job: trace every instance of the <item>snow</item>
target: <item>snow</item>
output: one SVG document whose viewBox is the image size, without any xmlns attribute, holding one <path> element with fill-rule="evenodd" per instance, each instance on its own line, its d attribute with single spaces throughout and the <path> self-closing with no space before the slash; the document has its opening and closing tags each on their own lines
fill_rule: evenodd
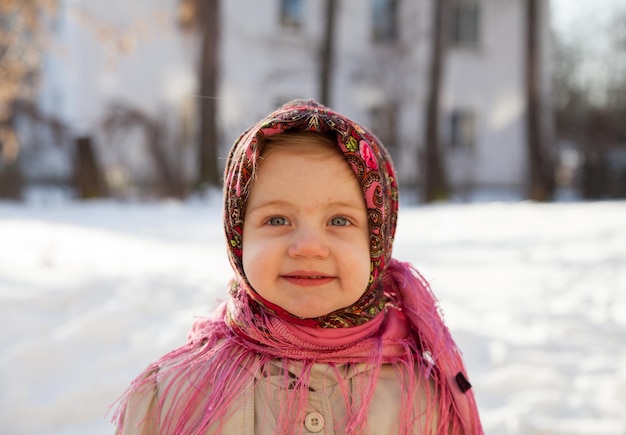
<svg viewBox="0 0 626 435">
<path fill-rule="evenodd" d="M 412 262 L 427 276 L 440 300 L 445 317 L 464 354 L 487 434 L 626 434 L 626 209 L 626 202 L 536 204 L 527 202 L 485 204 L 404 205 L 401 209 L 395 252 L 397 258 Z M 209 200 L 144 204 L 108 202 L 36 201 L 25 204 L 0 203 L 0 317 L 4 325 L 0 332 L 0 425 L 6 434 L 112 434 L 113 427 L 105 416 L 107 408 L 145 366 L 165 352 L 182 343 L 194 316 L 205 314 L 226 295 L 225 287 L 230 274 L 221 227 L 221 204 L 216 196 Z"/>
</svg>

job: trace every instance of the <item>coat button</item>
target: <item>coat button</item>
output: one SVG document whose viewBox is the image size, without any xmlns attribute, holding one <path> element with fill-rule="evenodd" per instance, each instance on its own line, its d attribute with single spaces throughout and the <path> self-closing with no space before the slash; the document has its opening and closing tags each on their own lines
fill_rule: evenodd
<svg viewBox="0 0 626 435">
<path fill-rule="evenodd" d="M 307 414 L 304 421 L 305 426 L 308 431 L 315 433 L 322 431 L 324 427 L 324 419 L 322 415 L 317 412 L 312 412 Z"/>
</svg>

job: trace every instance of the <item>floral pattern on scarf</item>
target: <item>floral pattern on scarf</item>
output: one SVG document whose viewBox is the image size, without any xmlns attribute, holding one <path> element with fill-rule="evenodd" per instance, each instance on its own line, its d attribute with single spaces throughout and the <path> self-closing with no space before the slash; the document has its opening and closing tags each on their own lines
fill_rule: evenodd
<svg viewBox="0 0 626 435">
<path fill-rule="evenodd" d="M 224 217 L 229 259 L 237 275 L 235 285 L 231 286 L 231 293 L 236 299 L 237 293 L 247 291 L 258 306 L 270 313 L 302 325 L 329 328 L 357 326 L 370 320 L 384 310 L 385 298 L 381 281 L 382 273 L 391 258 L 398 211 L 398 190 L 395 172 L 387 151 L 371 132 L 340 114 L 312 100 L 293 100 L 278 109 L 250 128 L 239 137 L 232 148 L 226 164 L 224 186 Z M 242 258 L 243 223 L 248 198 L 261 151 L 258 146 L 262 137 L 281 133 L 287 131 L 326 133 L 336 133 L 338 148 L 344 156 L 362 188 L 367 210 L 370 235 L 371 272 L 368 287 L 360 299 L 353 305 L 314 319 L 306 319 L 295 316 L 263 298 L 250 287 L 244 274 Z"/>
</svg>

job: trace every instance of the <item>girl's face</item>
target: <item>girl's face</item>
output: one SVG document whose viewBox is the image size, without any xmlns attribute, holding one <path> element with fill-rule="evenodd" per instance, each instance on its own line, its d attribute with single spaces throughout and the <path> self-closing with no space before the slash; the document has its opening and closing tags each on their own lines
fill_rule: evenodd
<svg viewBox="0 0 626 435">
<path fill-rule="evenodd" d="M 258 168 L 247 203 L 243 231 L 243 267 L 249 283 L 260 296 L 297 316 L 307 318 L 318 317 L 351 305 L 359 299 L 366 289 L 370 274 L 369 230 L 366 208 L 359 183 L 343 157 L 334 150 L 321 147 L 282 147 L 269 149 Z"/>
</svg>

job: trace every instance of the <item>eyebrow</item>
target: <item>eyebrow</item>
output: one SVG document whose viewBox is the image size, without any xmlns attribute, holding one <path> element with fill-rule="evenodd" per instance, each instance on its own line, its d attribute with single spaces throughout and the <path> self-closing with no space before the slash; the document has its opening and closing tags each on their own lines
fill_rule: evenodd
<svg viewBox="0 0 626 435">
<path fill-rule="evenodd" d="M 285 208 L 292 207 L 292 204 L 286 201 L 280 200 L 270 200 L 257 204 L 253 204 L 253 207 L 247 206 L 245 210 L 249 210 L 253 211 L 261 209 L 270 207 Z M 361 209 L 361 207 L 367 208 L 364 203 L 355 204 L 355 202 L 339 201 L 334 201 L 330 203 L 324 205 L 327 207 L 337 207 L 344 208 Z"/>
<path fill-rule="evenodd" d="M 260 209 L 268 207 L 284 207 L 289 206 L 289 203 L 285 201 L 279 200 L 271 200 L 267 201 L 261 202 L 258 204 L 251 203 L 255 206 L 254 207 L 250 207 L 250 202 L 247 203 L 246 210 L 254 209 L 252 210 Z"/>
</svg>

